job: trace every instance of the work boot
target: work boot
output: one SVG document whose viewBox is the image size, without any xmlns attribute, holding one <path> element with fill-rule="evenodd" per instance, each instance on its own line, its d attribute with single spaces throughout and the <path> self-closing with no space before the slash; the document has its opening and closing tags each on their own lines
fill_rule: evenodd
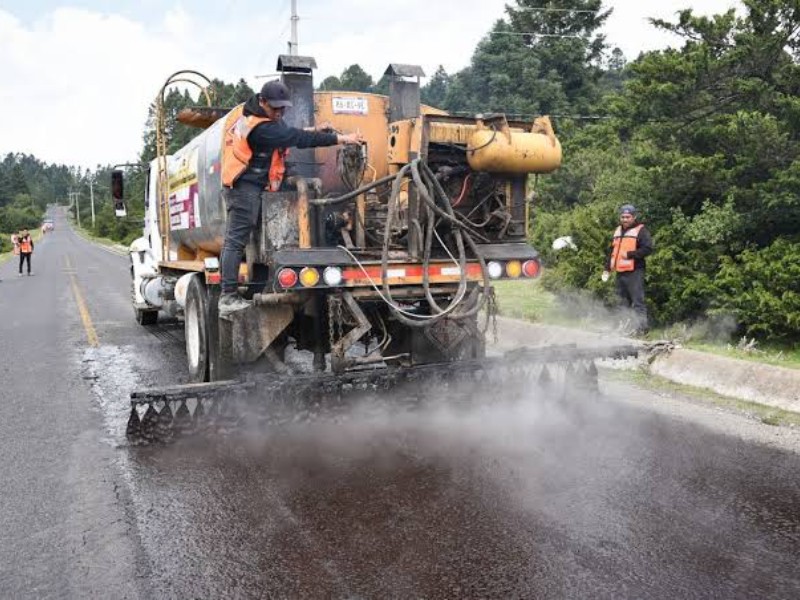
<svg viewBox="0 0 800 600">
<path fill-rule="evenodd" d="M 251 307 L 251 302 L 244 299 L 237 293 L 225 293 L 220 296 L 218 307 L 219 315 L 223 317 L 237 311 Z"/>
</svg>

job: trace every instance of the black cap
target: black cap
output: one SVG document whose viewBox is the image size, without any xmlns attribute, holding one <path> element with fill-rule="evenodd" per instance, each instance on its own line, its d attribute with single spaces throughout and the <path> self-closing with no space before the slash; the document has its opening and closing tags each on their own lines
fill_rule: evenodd
<svg viewBox="0 0 800 600">
<path fill-rule="evenodd" d="M 292 103 L 290 99 L 290 92 L 287 86 L 277 79 L 264 84 L 259 95 L 261 100 L 268 103 L 272 108 L 291 107 Z"/>
</svg>

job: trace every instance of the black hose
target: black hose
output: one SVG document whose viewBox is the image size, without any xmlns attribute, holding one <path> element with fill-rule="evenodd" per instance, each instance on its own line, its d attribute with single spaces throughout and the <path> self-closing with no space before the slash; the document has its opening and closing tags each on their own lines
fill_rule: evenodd
<svg viewBox="0 0 800 600">
<path fill-rule="evenodd" d="M 478 260 L 481 267 L 483 282 L 483 291 L 480 296 L 480 298 L 473 307 L 467 309 L 459 314 L 457 318 L 461 319 L 472 316 L 478 312 L 485 304 L 490 284 L 487 265 L 476 244 L 473 238 L 466 230 L 463 235 Z M 435 189 L 451 214 L 454 219 L 453 210 L 448 197 L 441 184 L 435 177 L 429 166 L 423 162 L 423 173 L 427 175 L 428 180 L 432 182 Z M 465 268 L 462 272 L 461 276 L 464 280 L 467 275 Z M 489 316 L 487 312 L 487 325 Z"/>
<path fill-rule="evenodd" d="M 436 225 L 431 206 L 436 203 L 430 196 L 427 187 L 431 182 L 424 182 L 419 172 L 418 162 L 413 162 L 412 167 L 412 175 L 421 195 L 425 201 L 428 209 L 427 230 L 423 258 L 423 289 L 431 309 L 435 312 L 441 314 L 447 311 L 450 307 L 442 309 L 432 295 L 430 291 L 429 274 L 428 270 L 433 237 Z M 461 230 L 457 228 L 454 232 L 458 251 L 460 275 L 458 290 L 455 297 L 463 297 L 467 285 L 466 272 L 466 258 Z"/>
<path fill-rule="evenodd" d="M 441 318 L 447 317 L 458 320 L 472 317 L 482 309 L 486 302 L 490 283 L 486 264 L 471 234 L 468 227 L 458 219 L 451 206 L 449 198 L 428 165 L 418 159 L 403 167 L 394 178 L 388 205 L 381 260 L 381 274 L 383 290 L 386 300 L 398 320 L 411 327 L 425 327 Z M 402 182 L 410 169 L 420 196 L 426 204 L 427 216 L 423 262 L 423 284 L 427 300 L 434 315 L 425 320 L 409 318 L 397 308 L 393 299 L 388 281 L 388 253 L 391 237 L 391 227 L 395 216 L 397 200 Z M 464 302 L 464 307 L 460 311 L 457 304 L 452 303 L 443 310 L 430 292 L 429 272 L 430 254 L 436 222 L 434 213 L 454 225 L 454 234 L 458 248 L 460 275 L 459 286 L 456 297 L 462 299 L 457 302 Z M 466 253 L 464 245 L 464 240 L 478 259 L 483 277 L 483 287 L 479 290 L 476 286 L 465 302 L 463 297 L 467 284 Z M 410 222 L 421 236 L 423 228 L 415 218 Z M 446 209 L 441 209 L 436 202 L 437 196 Z M 434 192 L 432 198 L 430 190 Z M 487 313 L 487 327 L 489 317 Z"/>
<path fill-rule="evenodd" d="M 310 204 L 317 206 L 327 206 L 341 203 L 354 198 L 361 194 L 378 186 L 389 182 L 395 179 L 396 175 L 389 175 L 376 180 L 359 188 L 338 197 L 322 199 L 314 199 L 310 200 Z"/>
</svg>

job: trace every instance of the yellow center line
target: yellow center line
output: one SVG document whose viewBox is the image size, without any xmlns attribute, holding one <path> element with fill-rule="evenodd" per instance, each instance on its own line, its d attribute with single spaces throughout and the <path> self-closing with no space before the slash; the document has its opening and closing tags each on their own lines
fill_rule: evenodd
<svg viewBox="0 0 800 600">
<path fill-rule="evenodd" d="M 75 299 L 86 333 L 88 342 L 91 347 L 99 347 L 99 340 L 93 324 L 85 301 L 78 284 L 74 269 L 71 263 L 69 255 L 65 255 L 65 259 L 66 271 L 70 278 L 72 288 Z"/>
</svg>

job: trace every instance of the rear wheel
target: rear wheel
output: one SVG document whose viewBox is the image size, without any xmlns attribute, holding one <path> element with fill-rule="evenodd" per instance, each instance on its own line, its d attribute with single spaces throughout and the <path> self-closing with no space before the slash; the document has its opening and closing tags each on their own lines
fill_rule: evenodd
<svg viewBox="0 0 800 600">
<path fill-rule="evenodd" d="M 191 382 L 201 382 L 208 381 L 209 353 L 208 349 L 209 331 L 209 320 L 208 299 L 205 286 L 199 277 L 193 277 L 190 281 L 187 292 L 185 314 L 185 334 L 187 362 Z"/>
</svg>

